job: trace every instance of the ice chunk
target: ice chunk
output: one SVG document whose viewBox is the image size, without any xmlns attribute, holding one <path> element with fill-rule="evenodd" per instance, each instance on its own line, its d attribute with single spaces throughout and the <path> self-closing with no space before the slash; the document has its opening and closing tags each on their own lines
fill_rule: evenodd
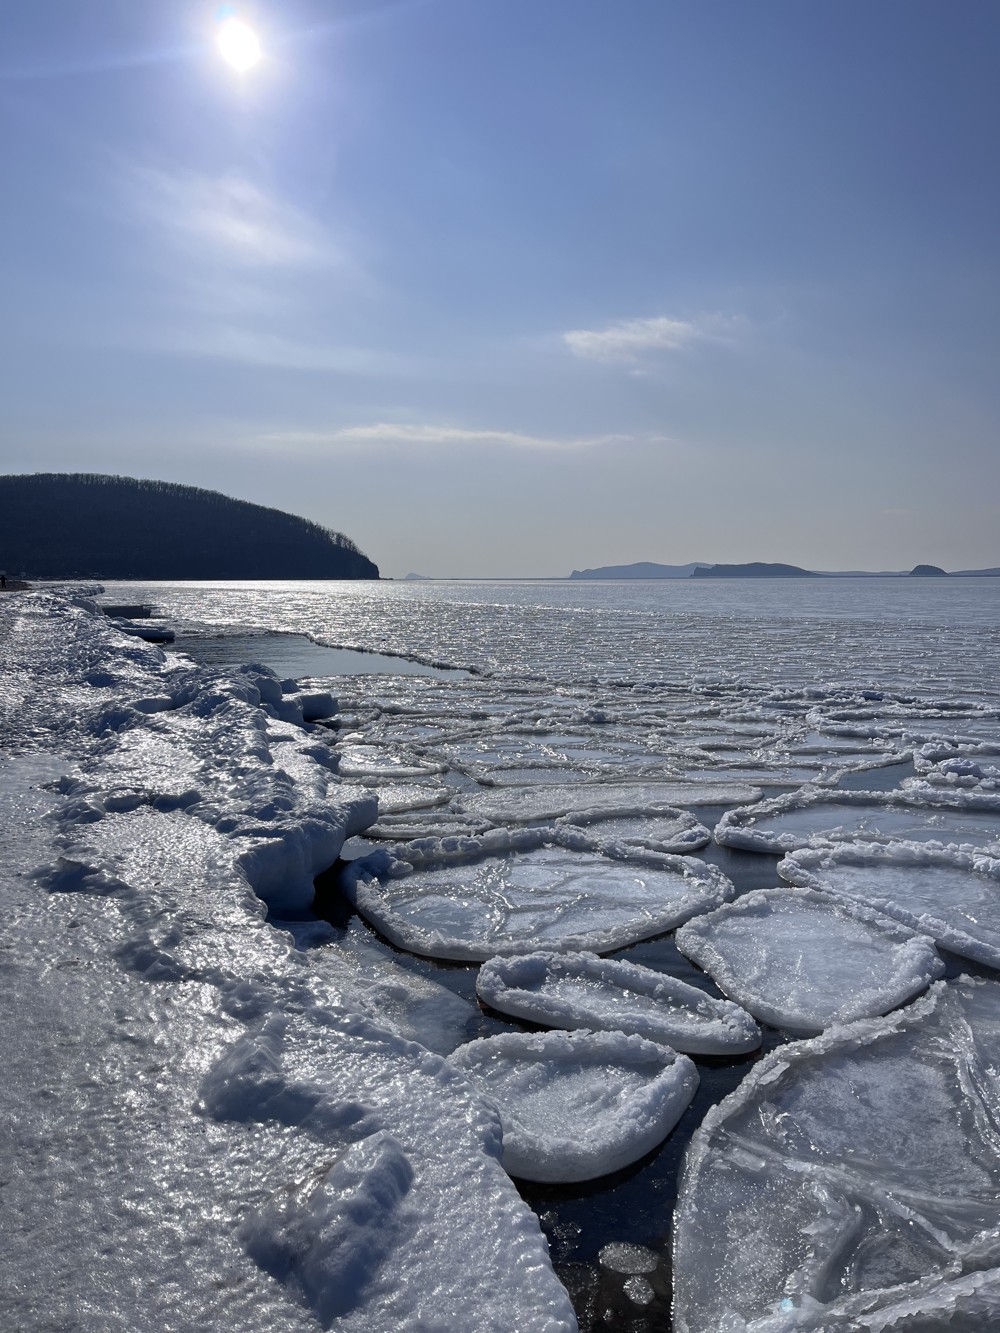
<svg viewBox="0 0 1000 1333">
<path fill-rule="evenodd" d="M 776 1050 L 757 1065 L 735 1092 L 708 1113 L 687 1151 L 675 1217 L 675 1326 L 679 1333 L 717 1333 L 721 1329 L 763 1333 L 875 1333 L 934 1333 L 990 1329 L 1000 1321 L 1000 1144 L 995 1131 L 1000 1049 L 1000 985 L 964 980 L 935 986 L 928 996 L 892 1018 L 864 1021 Z"/>
<path fill-rule="evenodd" d="M 1000 859 L 930 848 L 924 844 L 894 842 L 884 845 L 868 843 L 842 844 L 824 849 L 803 849 L 789 854 L 777 867 L 779 875 L 791 884 L 831 892 L 860 901 L 929 936 L 954 953 L 1000 969 Z"/>
<path fill-rule="evenodd" d="M 564 817 L 557 821 L 557 827 L 577 829 L 588 836 L 596 849 L 612 844 L 639 847 L 659 852 L 684 854 L 699 850 L 711 841 L 710 831 L 689 812 L 665 807 L 658 809 L 631 811 L 624 808 L 611 817 L 606 811 L 593 813 L 584 811 Z"/>
<path fill-rule="evenodd" d="M 698 988 L 654 970 L 620 960 L 602 959 L 591 953 L 563 954 L 536 952 L 510 959 L 492 958 L 481 967 L 476 988 L 482 1000 L 497 1010 L 542 1024 L 571 1029 L 619 1030 L 657 1041 L 684 1052 L 702 1054 L 734 1054 L 752 1050 L 761 1044 L 760 1030 L 747 1012 L 732 1002 L 713 999 Z"/>
<path fill-rule="evenodd" d="M 449 1057 L 497 1105 L 503 1126 L 503 1164 L 510 1174 L 527 1179 L 554 1182 L 586 1180 L 616 1171 L 639 1159 L 667 1136 L 693 1097 L 699 1078 L 692 1061 L 664 1046 L 621 1033 L 555 1032 L 542 1034 L 509 1034 L 472 1041 Z"/>
<path fill-rule="evenodd" d="M 888 792 L 806 789 L 750 807 L 726 811 L 715 830 L 714 837 L 719 844 L 757 851 L 780 853 L 823 841 L 851 841 L 856 840 L 933 842 L 1000 849 L 1000 796 L 973 792 L 910 788 L 904 791 Z"/>
<path fill-rule="evenodd" d="M 554 949 L 610 951 L 674 928 L 689 917 L 727 902 L 735 892 L 730 881 L 713 866 L 649 852 L 614 855 L 539 845 L 543 834 L 525 829 L 522 836 L 527 846 L 492 854 L 490 838 L 429 840 L 396 848 L 396 858 L 383 851 L 353 861 L 342 871 L 341 889 L 362 914 L 391 942 L 411 952 L 460 961 L 481 961 L 495 954 L 522 953 L 542 944 Z"/>
<path fill-rule="evenodd" d="M 772 889 L 753 892 L 677 930 L 677 948 L 706 970 L 726 994 L 733 997 L 761 1021 L 798 1033 L 815 1033 L 831 1025 L 883 1014 L 914 996 L 945 970 L 931 940 L 853 901 L 806 889 Z"/>
<path fill-rule="evenodd" d="M 696 782 L 581 782 L 565 784 L 553 783 L 458 794 L 453 803 L 460 812 L 482 817 L 499 824 L 520 824 L 556 818 L 573 813 L 586 812 L 595 818 L 602 814 L 613 819 L 621 812 L 632 815 L 638 810 L 657 811 L 665 806 L 689 808 L 697 806 L 754 802 L 762 795 L 759 790 L 744 783 Z"/>
</svg>

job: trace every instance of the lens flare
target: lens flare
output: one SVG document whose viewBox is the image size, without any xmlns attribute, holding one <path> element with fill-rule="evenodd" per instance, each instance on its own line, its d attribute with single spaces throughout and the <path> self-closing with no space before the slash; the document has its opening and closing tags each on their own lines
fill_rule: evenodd
<svg viewBox="0 0 1000 1333">
<path fill-rule="evenodd" d="M 258 63 L 261 55 L 260 43 L 256 33 L 246 24 L 234 18 L 230 18 L 223 23 L 217 35 L 217 42 L 220 53 L 225 61 L 240 73 L 245 72 Z"/>
</svg>

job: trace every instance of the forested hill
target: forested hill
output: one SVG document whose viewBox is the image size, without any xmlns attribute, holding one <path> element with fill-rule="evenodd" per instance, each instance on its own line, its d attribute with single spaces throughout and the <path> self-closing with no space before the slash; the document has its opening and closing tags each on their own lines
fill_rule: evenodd
<svg viewBox="0 0 1000 1333">
<path fill-rule="evenodd" d="M 359 551 L 350 538 L 305 519 L 278 510 L 230 498 L 220 493 L 188 486 L 109 475 L 46 473 L 0 476 L 0 570 L 42 578 L 83 576 L 125 579 L 307 579 L 379 578 L 378 567 Z"/>
</svg>

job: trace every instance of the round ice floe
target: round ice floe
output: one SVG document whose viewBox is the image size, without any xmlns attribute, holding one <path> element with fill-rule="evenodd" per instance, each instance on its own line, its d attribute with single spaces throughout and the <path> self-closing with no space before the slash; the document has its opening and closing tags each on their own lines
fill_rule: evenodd
<svg viewBox="0 0 1000 1333">
<path fill-rule="evenodd" d="M 855 791 L 808 788 L 760 804 L 726 811 L 713 833 L 718 843 L 754 851 L 780 853 L 823 842 L 856 840 L 934 842 L 975 847 L 1000 846 L 1000 796 L 960 791 L 942 791 L 928 788 L 891 792 Z"/>
<path fill-rule="evenodd" d="M 963 979 L 938 985 L 919 1002 L 887 1018 L 870 1020 L 778 1048 L 758 1063 L 733 1093 L 709 1111 L 687 1150 L 674 1221 L 674 1327 L 678 1333 L 717 1333 L 723 1329 L 776 1333 L 976 1333 L 1000 1327 L 1000 1278 L 991 1244 L 1000 1227 L 1000 1156 L 993 1132 L 1000 1034 L 1000 985 Z"/>
<path fill-rule="evenodd" d="M 394 944 L 415 953 L 460 961 L 482 961 L 496 954 L 520 954 L 542 945 L 554 950 L 610 951 L 672 929 L 697 913 L 710 910 L 733 897 L 733 884 L 713 866 L 650 852 L 605 854 L 541 845 L 542 834 L 528 830 L 500 838 L 501 830 L 480 838 L 430 840 L 395 848 L 395 858 L 382 851 L 355 861 L 342 872 L 341 889 L 367 920 Z"/>
<path fill-rule="evenodd" d="M 710 831 L 690 813 L 669 807 L 661 807 L 648 810 L 630 810 L 626 807 L 613 815 L 608 810 L 584 811 L 566 816 L 557 821 L 556 827 L 588 839 L 596 849 L 612 844 L 637 847 L 667 853 L 688 853 L 697 851 L 711 841 Z"/>
<path fill-rule="evenodd" d="M 834 1024 L 881 1015 L 920 992 L 945 969 L 930 939 L 852 901 L 808 889 L 778 889 L 756 891 L 679 929 L 676 940 L 679 949 L 708 972 L 724 992 L 731 996 L 763 1022 L 798 1033 L 816 1033 Z"/>
<path fill-rule="evenodd" d="M 935 849 L 915 843 L 849 843 L 823 849 L 803 849 L 789 854 L 777 867 L 780 876 L 793 885 L 831 892 L 857 900 L 935 939 L 943 948 L 1000 969 L 1000 859 Z"/>
<path fill-rule="evenodd" d="M 732 1002 L 714 999 L 699 989 L 677 979 L 625 961 L 600 958 L 591 953 L 556 953 L 536 952 L 513 958 L 492 958 L 481 967 L 476 988 L 483 1002 L 502 1012 L 547 1025 L 571 1029 L 621 1030 L 695 1054 L 735 1054 L 756 1049 L 761 1041 L 760 1029 L 747 1012 Z"/>
<path fill-rule="evenodd" d="M 667 1047 L 622 1033 L 555 1032 L 534 1035 L 510 1034 L 472 1041 L 449 1057 L 496 1106 L 503 1126 L 503 1165 L 512 1176 L 547 1182 L 569 1182 L 589 1179 L 621 1169 L 643 1156 L 667 1136 L 693 1097 L 700 1080 L 692 1061 Z"/>
</svg>

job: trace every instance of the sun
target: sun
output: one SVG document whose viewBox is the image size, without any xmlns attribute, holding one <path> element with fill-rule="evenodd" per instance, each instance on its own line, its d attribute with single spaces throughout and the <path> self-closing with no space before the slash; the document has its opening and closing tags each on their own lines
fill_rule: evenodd
<svg viewBox="0 0 1000 1333">
<path fill-rule="evenodd" d="M 260 60 L 261 52 L 259 40 L 254 30 L 244 23 L 234 18 L 229 18 L 223 23 L 217 34 L 217 45 L 224 60 L 237 71 L 242 73 L 252 68 Z"/>
</svg>

